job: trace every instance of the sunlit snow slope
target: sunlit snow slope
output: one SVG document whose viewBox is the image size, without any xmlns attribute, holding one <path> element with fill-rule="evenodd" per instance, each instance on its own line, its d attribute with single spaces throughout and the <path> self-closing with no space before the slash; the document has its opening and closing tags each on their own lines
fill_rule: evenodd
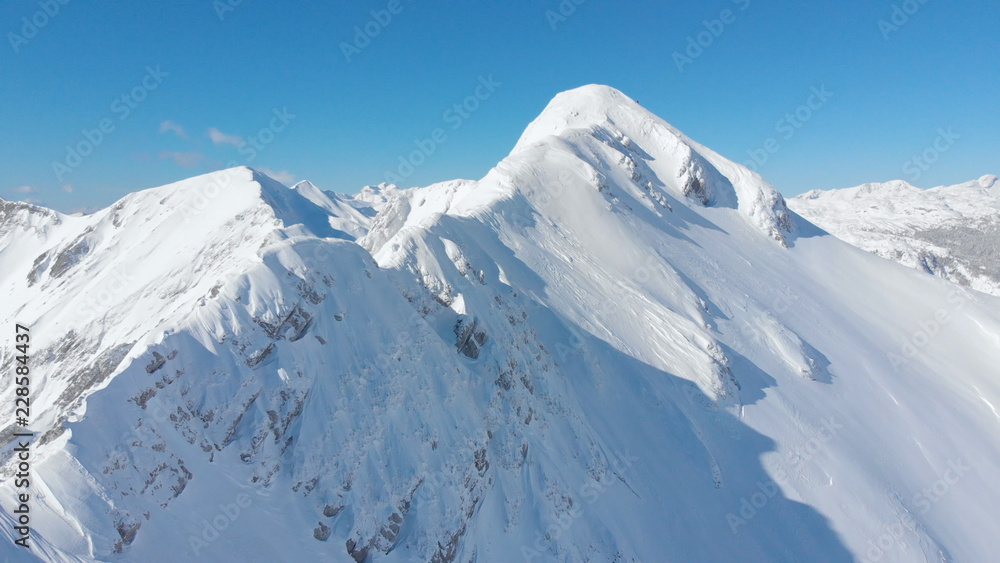
<svg viewBox="0 0 1000 563">
<path fill-rule="evenodd" d="M 999 552 L 1000 458 L 1000 300 L 870 255 L 825 233 L 788 210 L 782 197 L 761 177 L 694 142 L 613 88 L 590 86 L 560 94 L 528 128 L 512 152 L 480 181 L 458 180 L 421 188 L 371 187 L 354 197 L 333 194 L 304 183 L 290 189 L 249 168 L 225 171 L 130 195 L 108 210 L 78 219 L 17 202 L 0 203 L 0 319 L 32 326 L 35 452 L 33 555 L 47 561 L 854 561 L 989 561 Z M 12 540 L 10 505 L 2 501 L 3 557 L 24 558 Z M 12 420 L 10 373 L 3 372 L 0 421 Z M 8 442 L 0 500 L 13 496 Z"/>
</svg>

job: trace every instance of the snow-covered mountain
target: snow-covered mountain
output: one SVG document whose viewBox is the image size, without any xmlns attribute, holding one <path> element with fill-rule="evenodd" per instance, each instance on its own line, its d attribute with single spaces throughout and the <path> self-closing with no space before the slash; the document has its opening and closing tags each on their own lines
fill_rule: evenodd
<svg viewBox="0 0 1000 563">
<path fill-rule="evenodd" d="M 790 200 L 787 204 L 798 213 L 830 233 L 856 246 L 880 256 L 978 290 L 1000 297 L 1000 184 L 996 176 L 988 175 L 977 180 L 953 186 L 944 186 L 926 190 L 917 188 L 903 181 L 864 185 L 853 188 L 826 191 L 813 190 Z"/>
<path fill-rule="evenodd" d="M 419 188 L 369 187 L 356 196 L 335 195 L 305 182 L 290 189 L 252 169 L 236 168 L 137 193 L 96 214 L 74 218 L 19 202 L 0 202 L 0 319 L 32 327 L 34 555 L 46 561 L 938 561 L 985 561 L 997 554 L 1000 494 L 1000 378 L 1000 300 L 877 258 L 826 234 L 788 210 L 782 197 L 763 178 L 701 146 L 611 87 L 587 86 L 558 95 L 526 131 L 510 155 L 479 181 L 460 180 Z M 12 347 L 1 351 L 0 421 L 13 420 Z M 0 500 L 13 498 L 13 427 L 7 426 Z M 14 539 L 9 504 L 2 501 L 0 532 Z M 25 552 L 5 540 L 0 554 L 20 561 Z"/>
</svg>

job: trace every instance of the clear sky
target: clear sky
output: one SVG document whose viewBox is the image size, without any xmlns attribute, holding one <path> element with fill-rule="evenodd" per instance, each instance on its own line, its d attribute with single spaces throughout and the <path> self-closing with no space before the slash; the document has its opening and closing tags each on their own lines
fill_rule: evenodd
<svg viewBox="0 0 1000 563">
<path fill-rule="evenodd" d="M 0 13 L 0 197 L 30 200 L 68 212 L 106 206 L 131 191 L 160 185 L 237 163 L 268 170 L 287 183 L 308 178 L 324 189 L 351 192 L 380 181 L 437 128 L 447 135 L 424 145 L 434 150 L 402 182 L 405 187 L 456 178 L 479 178 L 508 153 L 525 127 L 557 92 L 594 82 L 615 86 L 697 140 L 732 159 L 751 163 L 785 194 L 903 178 L 921 187 L 957 183 L 1000 172 L 1000 7 L 995 0 L 847 0 L 814 1 L 712 0 L 705 2 L 578 0 L 488 1 L 150 0 L 3 0 Z"/>
</svg>

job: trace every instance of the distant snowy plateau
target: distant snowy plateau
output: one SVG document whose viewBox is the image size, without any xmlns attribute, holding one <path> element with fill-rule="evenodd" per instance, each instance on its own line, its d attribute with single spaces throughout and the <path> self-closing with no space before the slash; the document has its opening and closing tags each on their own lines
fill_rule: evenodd
<svg viewBox="0 0 1000 563">
<path fill-rule="evenodd" d="M 324 191 L 305 181 L 290 189 L 256 170 L 239 167 L 132 194 L 105 210 L 76 218 L 25 203 L 0 201 L 0 331 L 26 324 L 31 330 L 31 549 L 15 546 L 14 347 L 1 348 L 0 557 L 15 561 L 480 561 L 706 561 L 997 561 L 1000 544 L 1000 297 L 996 254 L 998 185 L 995 178 L 925 192 L 900 183 L 806 194 L 787 203 L 762 177 L 700 145 L 611 87 L 589 86 L 558 95 L 524 133 L 512 152 L 480 181 L 458 180 L 420 188 L 368 187 L 353 197 Z M 827 232 L 869 251 L 936 274 L 931 276 L 856 248 Z"/>
<path fill-rule="evenodd" d="M 953 186 L 944 186 L 926 190 L 917 188 L 904 181 L 864 185 L 855 188 L 825 191 L 814 190 L 789 200 L 789 207 L 810 221 L 847 242 L 883 257 L 992 295 L 1000 296 L 1000 181 L 992 174 L 975 181 Z"/>
</svg>

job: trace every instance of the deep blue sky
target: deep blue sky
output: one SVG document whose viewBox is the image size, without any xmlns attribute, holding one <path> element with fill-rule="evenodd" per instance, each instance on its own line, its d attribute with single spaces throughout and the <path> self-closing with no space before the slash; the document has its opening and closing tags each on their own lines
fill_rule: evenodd
<svg viewBox="0 0 1000 563">
<path fill-rule="evenodd" d="M 479 178 L 508 153 L 524 128 L 557 92 L 593 82 L 614 85 L 700 142 L 741 163 L 773 136 L 779 148 L 759 170 L 785 194 L 903 178 L 923 187 L 967 181 L 1000 170 L 1000 33 L 1000 8 L 995 0 L 925 0 L 898 30 L 880 31 L 879 20 L 889 21 L 898 0 L 836 0 L 811 2 L 736 0 L 698 2 L 585 0 L 563 21 L 554 22 L 545 13 L 559 10 L 560 0 L 474 2 L 399 0 L 403 10 L 348 62 L 341 48 L 390 1 L 246 0 L 220 17 L 212 0 L 68 2 L 51 18 L 42 17 L 38 0 L 4 0 L 0 12 L 0 197 L 32 200 L 66 211 L 105 206 L 128 192 L 189 177 L 235 161 L 274 171 L 285 180 L 310 179 L 324 189 L 349 192 L 382 180 L 419 139 L 441 126 L 449 135 L 404 184 L 422 185 L 458 177 Z M 85 141 L 82 130 L 99 128 L 103 119 L 115 127 L 90 154 L 59 180 L 51 163 L 67 161 L 66 145 Z M 680 72 L 673 56 L 727 8 L 733 14 L 719 36 Z M 453 131 L 443 112 L 475 92 L 479 78 L 491 76 L 501 86 Z M 275 109 L 285 109 L 296 117 L 251 161 L 234 146 L 270 125 Z M 823 85 L 834 95 L 790 136 L 776 130 L 777 121 L 809 100 L 811 88 Z M 934 144 L 940 128 L 958 135 L 918 179 L 906 162 Z M 115 100 L 144 83 L 157 88 L 132 108 Z M 23 17 L 46 23 L 31 37 L 24 33 Z M 147 78 L 147 67 L 158 68 L 169 76 Z"/>
</svg>

